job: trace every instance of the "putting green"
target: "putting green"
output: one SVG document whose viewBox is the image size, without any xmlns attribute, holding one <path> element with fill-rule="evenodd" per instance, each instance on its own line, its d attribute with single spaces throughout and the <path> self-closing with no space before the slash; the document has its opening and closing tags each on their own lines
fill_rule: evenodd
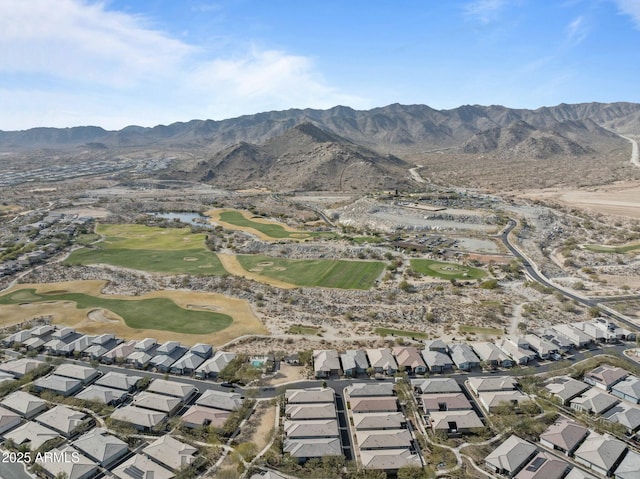
<svg viewBox="0 0 640 479">
<path fill-rule="evenodd" d="M 486 272 L 480 269 L 461 265 L 454 263 L 441 262 L 427 259 L 412 259 L 410 263 L 413 270 L 423 275 L 446 279 L 477 279 L 487 276 Z"/>
</svg>

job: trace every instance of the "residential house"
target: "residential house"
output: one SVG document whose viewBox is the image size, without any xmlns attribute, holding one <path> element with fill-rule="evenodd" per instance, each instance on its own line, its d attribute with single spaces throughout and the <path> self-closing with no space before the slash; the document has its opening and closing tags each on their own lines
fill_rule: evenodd
<svg viewBox="0 0 640 479">
<path fill-rule="evenodd" d="M 360 451 L 367 450 L 396 449 L 412 448 L 412 437 L 410 432 L 406 429 L 396 429 L 394 430 L 369 430 L 365 431 L 359 430 L 355 433 L 357 444 Z"/>
<path fill-rule="evenodd" d="M 367 349 L 366 352 L 370 366 L 374 372 L 379 374 L 383 373 L 389 375 L 394 375 L 398 370 L 398 365 L 390 349 L 386 348 L 379 348 L 377 349 Z"/>
<path fill-rule="evenodd" d="M 128 448 L 125 442 L 110 434 L 105 429 L 99 428 L 94 428 L 73 441 L 72 445 L 101 466 L 105 468 L 109 468 L 128 453 Z"/>
<path fill-rule="evenodd" d="M 136 453 L 129 459 L 111 471 L 118 479 L 174 479 L 175 473 L 158 464 L 150 459 L 146 456 Z"/>
<path fill-rule="evenodd" d="M 596 472 L 605 476 L 609 476 L 621 463 L 627 448 L 625 444 L 607 435 L 602 435 L 592 432 L 590 434 L 580 447 L 576 451 L 574 457 L 577 462 Z"/>
<path fill-rule="evenodd" d="M 394 384 L 385 382 L 379 382 L 377 383 L 355 383 L 347 387 L 346 389 L 350 398 L 358 397 L 395 396 Z"/>
<path fill-rule="evenodd" d="M 20 330 L 4 338 L 0 341 L 5 347 L 10 347 L 16 344 L 21 344 L 32 336 L 29 330 Z"/>
<path fill-rule="evenodd" d="M 294 421 L 305 420 L 335 419 L 337 414 L 335 404 L 333 403 L 327 403 L 325 404 L 291 404 L 286 406 L 285 413 L 286 418 Z"/>
<path fill-rule="evenodd" d="M 62 457 L 66 460 L 47 460 L 45 455 L 36 458 L 36 462 L 41 466 L 47 477 L 52 478 L 64 477 L 68 479 L 90 479 L 97 476 L 98 471 L 98 466 L 93 461 L 82 454 L 72 446 L 67 445 L 51 450 L 51 457 Z"/>
<path fill-rule="evenodd" d="M 547 452 L 539 452 L 530 462 L 526 464 L 522 470 L 515 476 L 515 479 L 563 479 L 571 468 L 571 466 L 566 462 Z"/>
<path fill-rule="evenodd" d="M 391 412 L 395 412 L 398 411 L 397 401 L 396 397 L 358 397 L 354 398 L 351 398 L 350 403 L 351 409 L 353 413 Z"/>
<path fill-rule="evenodd" d="M 231 414 L 230 411 L 196 405 L 190 407 L 180 418 L 181 421 L 184 426 L 194 429 L 203 426 L 222 427 Z"/>
<path fill-rule="evenodd" d="M 629 450 L 623 460 L 615 470 L 614 477 L 616 479 L 636 479 L 640 477 L 640 454 L 632 450 Z"/>
<path fill-rule="evenodd" d="M 415 391 L 424 394 L 433 394 L 462 392 L 460 385 L 452 378 L 430 378 L 426 379 L 420 379 L 412 380 L 411 383 Z"/>
<path fill-rule="evenodd" d="M 421 395 L 420 398 L 424 412 L 427 414 L 437 411 L 454 411 L 469 410 L 473 407 L 464 394 L 460 392 L 461 393 L 451 393 L 433 394 Z"/>
<path fill-rule="evenodd" d="M 77 433 L 76 431 L 80 426 L 93 424 L 93 419 L 85 413 L 80 411 L 74 410 L 62 405 L 58 405 L 36 417 L 35 421 L 58 432 L 68 439 Z"/>
<path fill-rule="evenodd" d="M 150 352 L 156 348 L 158 344 L 156 339 L 154 338 L 145 338 L 145 339 L 137 341 L 135 346 L 135 350 L 147 352 L 149 353 Z"/>
<path fill-rule="evenodd" d="M 169 372 L 172 365 L 178 360 L 188 353 L 188 349 L 176 341 L 169 341 L 157 347 L 155 351 L 155 355 L 150 362 L 150 366 L 161 372 Z"/>
<path fill-rule="evenodd" d="M 447 410 L 443 411 L 439 410 L 430 412 L 429 416 L 429 420 L 431 427 L 434 432 L 443 431 L 451 435 L 466 434 L 477 432 L 484 430 L 485 426 L 474 410 Z"/>
<path fill-rule="evenodd" d="M 545 340 L 555 345 L 559 353 L 565 353 L 577 346 L 572 340 L 568 338 L 564 335 L 551 328 L 541 328 L 536 331 L 536 335 Z"/>
<path fill-rule="evenodd" d="M 508 368 L 513 366 L 513 362 L 509 356 L 508 356 L 493 343 L 489 342 L 476 342 L 471 345 L 476 354 L 483 363 L 492 368 L 502 367 L 506 367 Z"/>
<path fill-rule="evenodd" d="M 611 387 L 611 394 L 632 403 L 636 404 L 640 404 L 640 379 L 631 375 Z"/>
<path fill-rule="evenodd" d="M 589 344 L 593 343 L 593 339 L 582 331 L 569 324 L 560 324 L 552 327 L 553 330 L 569 339 L 576 347 L 581 348 L 587 347 Z"/>
<path fill-rule="evenodd" d="M 321 420 L 313 420 L 297 421 L 285 420 L 284 425 L 284 430 L 285 438 L 290 439 L 332 438 L 339 438 L 339 427 L 336 419 L 323 419 Z"/>
<path fill-rule="evenodd" d="M 536 353 L 522 346 L 522 344 L 529 344 L 518 341 L 514 338 L 505 338 L 499 340 L 496 344 L 497 347 L 513 359 L 516 364 L 521 365 L 525 365 L 536 359 Z"/>
<path fill-rule="evenodd" d="M 93 384 L 89 386 L 74 396 L 78 399 L 99 402 L 108 405 L 117 406 L 127 397 L 127 391 L 105 387 Z"/>
<path fill-rule="evenodd" d="M 235 353 L 216 351 L 214 355 L 199 366 L 195 371 L 195 376 L 200 379 L 205 379 L 209 378 L 213 379 L 217 379 L 221 371 L 236 357 Z"/>
<path fill-rule="evenodd" d="M 94 368 L 68 363 L 63 363 L 56 368 L 54 372 L 55 375 L 79 380 L 85 385 L 90 383 L 100 376 L 102 373 Z"/>
<path fill-rule="evenodd" d="M 511 391 L 499 391 L 483 392 L 478 395 L 478 401 L 480 405 L 486 412 L 491 413 L 497 408 L 507 405 L 515 409 L 516 409 L 523 403 L 532 401 L 530 397 L 516 390 Z"/>
<path fill-rule="evenodd" d="M 180 382 L 160 379 L 154 379 L 150 384 L 147 391 L 175 397 L 179 398 L 184 403 L 188 403 L 190 398 L 194 396 L 199 391 L 195 387 L 189 384 Z"/>
<path fill-rule="evenodd" d="M 427 367 L 431 373 L 442 373 L 453 369 L 453 362 L 449 356 L 445 353 L 438 351 L 433 351 L 424 349 L 421 353 Z"/>
<path fill-rule="evenodd" d="M 150 363 L 153 358 L 151 355 L 146 352 L 133 349 L 135 350 L 127 356 L 125 360 L 127 364 L 130 364 L 137 369 L 143 370 L 149 367 Z"/>
<path fill-rule="evenodd" d="M 341 371 L 341 368 L 339 356 L 336 350 L 313 350 L 313 356 L 314 370 L 316 378 L 327 378 L 333 375 L 339 375 Z"/>
<path fill-rule="evenodd" d="M 135 428 L 141 431 L 150 431 L 167 419 L 167 415 L 165 413 L 132 405 L 128 405 L 117 409 L 111 414 L 111 419 L 118 421 L 129 423 Z"/>
<path fill-rule="evenodd" d="M 359 431 L 374 430 L 403 429 L 406 428 L 406 420 L 404 416 L 401 412 L 382 412 L 380 413 L 355 413 L 352 415 L 354 428 Z"/>
<path fill-rule="evenodd" d="M 68 344 L 64 347 L 60 348 L 62 354 L 67 356 L 71 355 L 78 356 L 82 354 L 86 349 L 92 346 L 92 342 L 96 336 L 82 335 L 74 341 Z"/>
<path fill-rule="evenodd" d="M 568 405 L 572 400 L 588 390 L 590 386 L 583 382 L 567 376 L 552 378 L 545 386 L 552 396 L 560 400 L 563 405 Z"/>
<path fill-rule="evenodd" d="M 450 346 L 449 351 L 451 358 L 458 369 L 464 371 L 469 371 L 480 367 L 480 360 L 473 351 L 468 344 L 454 344 Z"/>
<path fill-rule="evenodd" d="M 414 347 L 408 347 L 398 346 L 393 348 L 393 354 L 395 357 L 399 370 L 408 372 L 408 373 L 413 375 L 426 373 L 427 369 L 426 365 L 418 350 Z"/>
<path fill-rule="evenodd" d="M 340 438 L 313 438 L 311 439 L 296 440 L 286 439 L 283 445 L 283 452 L 296 459 L 299 463 L 303 463 L 310 459 L 334 456 L 343 456 Z"/>
<path fill-rule="evenodd" d="M 570 401 L 570 407 L 578 411 L 585 412 L 596 415 L 600 415 L 610 409 L 619 402 L 619 399 L 597 389 L 593 388 L 586 391 L 580 396 L 577 397 Z"/>
<path fill-rule="evenodd" d="M 532 334 L 527 334 L 524 338 L 529 344 L 529 348 L 536 353 L 539 359 L 544 360 L 549 359 L 553 354 L 557 354 L 559 351 L 556 345 L 536 335 Z"/>
<path fill-rule="evenodd" d="M 308 388 L 306 389 L 289 389 L 285 391 L 285 400 L 287 404 L 303 404 L 322 403 L 333 402 L 334 400 L 335 391 L 330 388 Z"/>
<path fill-rule="evenodd" d="M 24 347 L 29 351 L 39 351 L 43 349 L 47 341 L 37 336 L 33 336 L 23 342 L 22 345 Z"/>
<path fill-rule="evenodd" d="M 532 444 L 514 435 L 512 435 L 485 458 L 485 464 L 490 470 L 508 477 L 513 477 L 537 454 L 537 448 Z"/>
<path fill-rule="evenodd" d="M 589 372 L 584 374 L 583 380 L 588 384 L 605 391 L 609 391 L 614 386 L 626 378 L 629 374 L 627 371 L 621 368 L 607 365 L 602 365 Z"/>
<path fill-rule="evenodd" d="M 449 351 L 449 347 L 442 339 L 435 339 L 431 340 L 427 340 L 423 341 L 424 347 L 424 351 L 440 352 L 445 354 Z"/>
<path fill-rule="evenodd" d="M 82 383 L 80 380 L 54 375 L 49 375 L 49 376 L 38 378 L 32 384 L 38 392 L 43 391 L 48 391 L 67 397 L 75 394 L 82 389 Z"/>
<path fill-rule="evenodd" d="M 234 411 L 240 409 L 243 404 L 243 396 L 238 393 L 227 392 L 210 389 L 207 389 L 196 401 L 197 405 L 230 411 Z"/>
<path fill-rule="evenodd" d="M 361 451 L 360 458 L 363 468 L 375 470 L 381 470 L 390 473 L 396 472 L 400 469 L 405 467 L 409 468 L 413 467 L 418 468 L 422 468 L 422 463 L 419 456 L 415 454 L 407 447 L 402 449 L 368 450 Z"/>
<path fill-rule="evenodd" d="M 15 412 L 0 406 L 0 434 L 10 430 L 17 426 L 21 423 L 21 416 Z"/>
<path fill-rule="evenodd" d="M 111 364 L 125 362 L 126 358 L 136 351 L 135 347 L 138 342 L 134 340 L 130 340 L 119 344 L 112 349 L 108 351 L 101 356 L 100 361 L 106 364 Z"/>
<path fill-rule="evenodd" d="M 586 438 L 590 431 L 585 427 L 572 420 L 563 418 L 550 425 L 540 436 L 540 440 L 541 444 L 551 449 L 560 451 L 568 456 L 573 456 L 573 454 Z"/>
<path fill-rule="evenodd" d="M 154 461 L 171 469 L 177 471 L 192 464 L 196 457 L 198 450 L 193 446 L 184 443 L 168 435 L 164 435 L 153 442 L 143 449 L 142 452 Z"/>
<path fill-rule="evenodd" d="M 18 390 L 5 397 L 0 402 L 1 405 L 19 414 L 24 418 L 29 419 L 39 414 L 47 409 L 47 402 L 35 396 L 23 391 Z"/>
<path fill-rule="evenodd" d="M 636 433 L 640 428 L 640 407 L 624 402 L 619 403 L 604 413 L 603 417 L 610 422 L 619 424 L 625 427 L 629 435 Z"/>
<path fill-rule="evenodd" d="M 173 415 L 181 408 L 182 404 L 181 400 L 178 398 L 144 391 L 134 396 L 133 405 L 137 407 L 148 409 L 165 413 L 169 416 Z"/>
<path fill-rule="evenodd" d="M 342 364 L 342 368 L 345 376 L 352 377 L 356 377 L 367 372 L 369 365 L 365 351 L 359 350 L 348 350 L 339 356 Z"/>
<path fill-rule="evenodd" d="M 139 382 L 143 379 L 141 376 L 129 375 L 122 373 L 110 371 L 96 381 L 95 384 L 100 386 L 123 390 L 129 392 L 135 391 Z"/>
<path fill-rule="evenodd" d="M 46 364 L 45 362 L 36 359 L 28 358 L 21 358 L 14 360 L 8 361 L 0 364 L 0 371 L 8 373 L 12 375 L 17 378 L 21 378 L 25 375 L 29 373 L 37 368 Z"/>
<path fill-rule="evenodd" d="M 183 375 L 189 375 L 193 374 L 196 370 L 205 360 L 202 356 L 196 353 L 190 351 L 179 359 L 171 366 L 170 370 L 172 374 Z"/>
<path fill-rule="evenodd" d="M 38 423 L 32 421 L 28 421 L 4 435 L 4 439 L 11 439 L 15 444 L 17 446 L 25 445 L 31 451 L 35 451 L 46 442 L 52 439 L 60 438 L 60 435 L 55 431 Z"/>
<path fill-rule="evenodd" d="M 202 343 L 197 343 L 189 349 L 189 353 L 190 352 L 199 356 L 204 360 L 209 359 L 213 354 L 213 348 L 211 345 Z"/>
<path fill-rule="evenodd" d="M 482 377 L 470 377 L 467 381 L 468 390 L 472 391 L 477 397 L 481 393 L 485 392 L 502 391 L 512 391 L 516 389 L 518 383 L 512 376 L 484 376 Z"/>
</svg>

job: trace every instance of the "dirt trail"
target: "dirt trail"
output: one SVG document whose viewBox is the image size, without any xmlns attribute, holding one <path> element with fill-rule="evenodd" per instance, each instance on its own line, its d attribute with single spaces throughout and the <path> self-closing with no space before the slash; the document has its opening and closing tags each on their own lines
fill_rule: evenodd
<svg viewBox="0 0 640 479">
<path fill-rule="evenodd" d="M 620 137 L 632 143 L 632 149 L 631 158 L 630 160 L 631 164 L 637 167 L 640 167 L 640 161 L 639 157 L 638 144 L 636 140 L 629 137 L 618 134 Z"/>
<path fill-rule="evenodd" d="M 238 261 L 235 255 L 220 253 L 217 255 L 226 271 L 235 276 L 244 277 L 259 282 L 285 289 L 293 289 L 299 287 L 295 285 L 245 270 Z"/>
</svg>

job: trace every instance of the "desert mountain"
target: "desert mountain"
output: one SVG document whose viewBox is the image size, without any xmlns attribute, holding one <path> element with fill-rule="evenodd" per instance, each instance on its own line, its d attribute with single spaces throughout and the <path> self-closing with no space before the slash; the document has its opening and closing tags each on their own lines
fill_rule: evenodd
<svg viewBox="0 0 640 479">
<path fill-rule="evenodd" d="M 358 145 L 340 136 L 322 129 L 306 121 L 258 145 L 242 142 L 216 153 L 208 160 L 199 162 L 193 170 L 184 174 L 185 178 L 221 186 L 241 187 L 266 187 L 273 190 L 344 190 L 389 189 L 405 187 L 409 184 L 408 164 L 393 155 L 381 155 L 367 148 Z"/>
</svg>

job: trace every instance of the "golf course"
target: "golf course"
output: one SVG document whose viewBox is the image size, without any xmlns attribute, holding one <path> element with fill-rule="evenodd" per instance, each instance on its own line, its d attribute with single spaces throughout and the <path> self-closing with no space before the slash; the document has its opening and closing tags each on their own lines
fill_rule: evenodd
<svg viewBox="0 0 640 479">
<path fill-rule="evenodd" d="M 457 279 L 461 280 L 468 279 L 479 279 L 484 277 L 488 274 L 481 269 L 469 267 L 454 263 L 442 262 L 426 259 L 411 259 L 410 263 L 413 270 L 418 273 L 427 276 L 443 279 Z"/>
</svg>

